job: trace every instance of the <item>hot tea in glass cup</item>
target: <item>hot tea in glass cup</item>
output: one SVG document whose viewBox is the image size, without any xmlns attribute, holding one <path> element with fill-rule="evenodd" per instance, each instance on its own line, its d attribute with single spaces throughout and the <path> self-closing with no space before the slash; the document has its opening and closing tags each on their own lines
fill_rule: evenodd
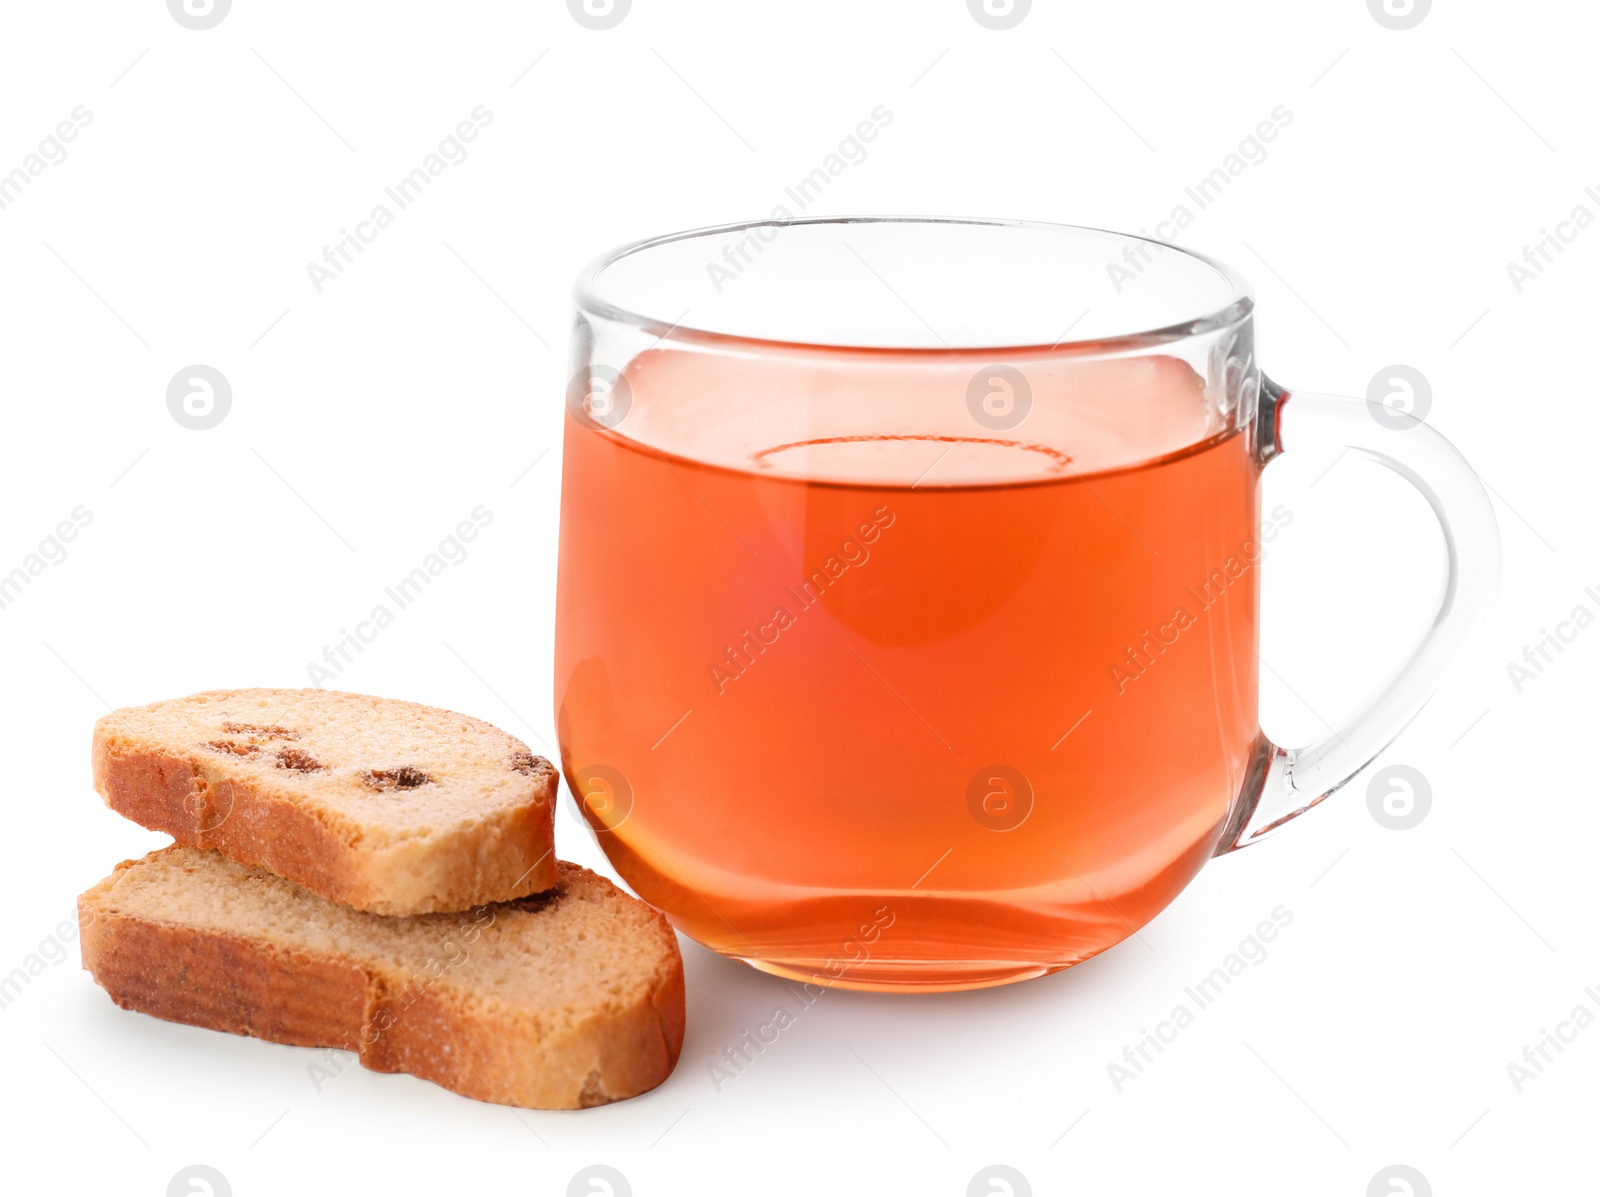
<svg viewBox="0 0 1600 1197">
<path fill-rule="evenodd" d="M 581 276 L 564 442 L 555 693 L 564 778 L 621 877 L 692 939 L 774 974 L 853 989 L 931 991 L 989 986 L 1062 970 L 1127 938 L 1168 904 L 1209 858 L 1253 842 L 1340 787 L 1413 718 L 1496 585 L 1499 537 L 1482 485 L 1445 440 L 1415 418 L 1359 400 L 1284 392 L 1258 370 L 1249 286 L 1228 267 L 1183 249 L 1096 229 L 996 221 L 866 218 L 756 222 L 651 239 L 602 256 Z M 1441 520 L 1450 570 L 1438 616 L 1395 678 L 1366 708 L 1302 749 L 1277 748 L 1258 729 L 1258 643 L 1261 555 L 1290 513 L 1261 509 L 1260 475 L 1276 454 L 1303 445 L 1346 446 L 1391 466 L 1423 491 Z"/>
</svg>

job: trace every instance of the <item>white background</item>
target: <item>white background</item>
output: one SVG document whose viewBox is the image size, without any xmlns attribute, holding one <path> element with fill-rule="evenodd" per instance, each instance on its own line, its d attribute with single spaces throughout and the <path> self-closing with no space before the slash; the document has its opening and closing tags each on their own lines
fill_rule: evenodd
<svg viewBox="0 0 1600 1197">
<path fill-rule="evenodd" d="M 634 1192 L 961 1193 L 987 1164 L 1018 1168 L 1035 1193 L 1361 1194 L 1387 1164 L 1418 1168 L 1436 1194 L 1593 1191 L 1600 1029 L 1588 1028 L 1519 1094 L 1505 1067 L 1600 985 L 1594 910 L 1594 674 L 1600 630 L 1589 629 L 1519 695 L 1505 666 L 1600 586 L 1594 529 L 1596 227 L 1517 293 L 1505 267 L 1600 184 L 1593 134 L 1594 10 L 1576 3 L 1441 2 L 1412 30 L 1388 30 L 1360 2 L 1044 3 L 1006 33 L 983 28 L 958 0 L 788 4 L 640 0 L 614 30 L 584 29 L 560 3 L 401 4 L 239 0 L 213 30 L 184 29 L 159 1 L 7 5 L 0 34 L 0 172 L 9 172 L 81 104 L 93 120 L 0 214 L 1 572 L 10 571 L 80 504 L 93 521 L 0 617 L 9 866 L 0 875 L 0 973 L 24 966 L 110 866 L 165 841 L 105 811 L 89 786 L 89 728 L 106 709 L 215 687 L 306 684 L 306 666 L 479 503 L 495 518 L 470 551 L 339 678 L 339 685 L 473 712 L 551 753 L 552 610 L 570 281 L 588 257 L 629 238 L 764 214 L 879 104 L 894 121 L 809 211 L 989 215 L 1151 229 L 1278 104 L 1294 121 L 1181 238 L 1239 267 L 1256 285 L 1260 360 L 1286 386 L 1361 394 L 1381 366 L 1409 363 L 1433 384 L 1429 421 L 1457 444 L 1495 492 L 1507 567 L 1495 615 L 1425 717 L 1381 760 L 1422 770 L 1434 804 L 1416 829 L 1388 831 L 1367 811 L 1366 777 L 1267 844 L 1213 863 L 1139 938 L 1064 974 L 997 990 L 926 998 L 829 993 L 721 1093 L 707 1066 L 788 996 L 781 984 L 684 941 L 689 1020 L 681 1065 L 658 1091 L 609 1108 L 554 1115 L 473 1103 L 415 1079 L 350 1070 L 316 1091 L 309 1052 L 162 1023 L 117 1009 L 79 968 L 75 941 L 0 1011 L 7 1188 L 159 1195 L 186 1164 L 219 1168 L 237 1195 L 358 1190 L 559 1194 L 592 1162 L 620 1168 Z M 1265 499 L 1295 513 L 1265 569 L 1263 724 L 1282 743 L 1306 741 L 1381 679 L 1429 618 L 1443 553 L 1423 502 L 1378 468 L 1326 454 L 1273 464 Z M 479 104 L 494 120 L 450 169 L 320 295 L 305 268 Z M 1269 952 L 1119 1094 L 1106 1067 L 1281 903 L 1294 917 Z M 198 362 L 230 379 L 234 406 L 214 430 L 181 428 L 165 407 L 168 380 Z M 603 868 L 597 848 L 561 814 L 561 854 Z"/>
</svg>

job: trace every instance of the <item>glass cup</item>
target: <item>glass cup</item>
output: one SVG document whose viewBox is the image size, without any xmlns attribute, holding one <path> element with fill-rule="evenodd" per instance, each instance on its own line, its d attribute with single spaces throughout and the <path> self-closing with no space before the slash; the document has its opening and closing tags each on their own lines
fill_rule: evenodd
<svg viewBox="0 0 1600 1197">
<path fill-rule="evenodd" d="M 1075 227 L 998 221 L 871 218 L 752 222 L 645 240 L 602 256 L 581 275 L 565 423 L 555 687 L 563 777 L 608 857 L 628 884 L 693 939 L 774 974 L 848 988 L 897 991 L 977 988 L 1056 972 L 1116 944 L 1161 911 L 1210 857 L 1253 843 L 1341 787 L 1414 717 L 1497 584 L 1499 535 L 1483 486 L 1445 439 L 1405 411 L 1360 400 L 1284 391 L 1261 374 L 1253 351 L 1251 290 L 1225 264 L 1145 238 Z M 1303 748 L 1278 748 L 1259 731 L 1257 635 L 1261 551 L 1291 516 L 1260 509 L 1260 473 L 1281 451 L 1342 445 L 1390 466 L 1424 493 L 1438 516 L 1449 556 L 1438 615 L 1393 679 L 1361 710 Z"/>
</svg>

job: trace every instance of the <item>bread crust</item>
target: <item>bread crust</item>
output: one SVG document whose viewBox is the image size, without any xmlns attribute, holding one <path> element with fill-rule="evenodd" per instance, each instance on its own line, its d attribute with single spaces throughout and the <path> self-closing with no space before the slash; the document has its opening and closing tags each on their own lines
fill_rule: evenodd
<svg viewBox="0 0 1600 1197">
<path fill-rule="evenodd" d="M 357 1053 L 363 1066 L 376 1071 L 406 1072 L 477 1100 L 536 1109 L 581 1109 L 638 1095 L 665 1081 L 679 1059 L 685 1030 L 683 971 L 674 935 L 660 914 L 650 910 L 659 957 L 653 978 L 636 993 L 599 997 L 583 1017 L 552 1028 L 526 1010 L 450 984 L 416 984 L 416 977 L 371 958 L 291 949 L 264 936 L 129 913 L 118 908 L 113 892 L 118 876 L 145 861 L 128 861 L 78 899 L 83 965 L 119 1006 L 165 1019 L 297 1046 L 337 1048 Z M 617 901 L 636 902 L 587 870 L 563 862 L 560 884 L 605 885 Z M 179 848 L 151 853 L 145 862 Z"/>
<path fill-rule="evenodd" d="M 557 883 L 553 822 L 557 774 L 552 765 L 503 733 L 495 733 L 526 754 L 527 801 L 486 811 L 425 836 L 381 842 L 359 823 L 329 804 L 302 800 L 258 785 L 229 766 L 229 758 L 129 733 L 124 724 L 139 712 L 122 710 L 96 723 L 91 749 L 94 787 L 111 809 L 186 846 L 213 849 L 240 863 L 262 866 L 330 900 L 375 913 L 393 915 L 459 911 L 545 891 Z M 487 728 L 481 721 L 454 717 Z"/>
</svg>

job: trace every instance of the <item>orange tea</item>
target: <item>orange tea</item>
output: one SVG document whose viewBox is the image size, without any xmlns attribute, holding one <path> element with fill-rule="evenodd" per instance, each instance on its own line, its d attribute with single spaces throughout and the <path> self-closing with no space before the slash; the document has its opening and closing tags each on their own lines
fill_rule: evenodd
<svg viewBox="0 0 1600 1197">
<path fill-rule="evenodd" d="M 1036 975 L 1079 962 L 1128 936 L 1162 909 L 1210 857 L 1258 751 L 1256 638 L 1262 529 L 1252 428 L 1220 414 L 1202 379 L 1178 358 L 1085 359 L 1041 350 L 992 368 L 971 355 L 788 348 L 753 356 L 659 348 L 636 357 L 625 371 L 625 417 L 612 428 L 567 415 L 555 686 L 564 774 L 626 882 L 696 940 L 780 974 L 857 988 L 962 988 Z"/>
</svg>

